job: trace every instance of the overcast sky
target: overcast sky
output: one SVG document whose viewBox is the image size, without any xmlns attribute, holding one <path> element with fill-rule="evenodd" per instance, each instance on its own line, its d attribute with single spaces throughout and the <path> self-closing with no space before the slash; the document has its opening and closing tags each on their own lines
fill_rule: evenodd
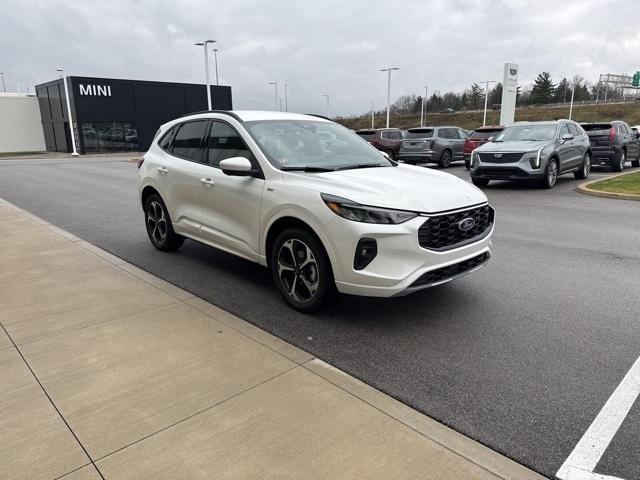
<svg viewBox="0 0 640 480">
<path fill-rule="evenodd" d="M 640 2 L 636 0 L 536 0 L 375 1 L 371 0 L 258 0 L 142 1 L 0 0 L 0 71 L 4 72 L 8 91 L 17 91 L 19 81 L 33 92 L 33 85 L 56 78 L 56 68 L 65 67 L 70 75 L 204 83 L 203 49 L 193 46 L 194 41 L 217 39 L 220 83 L 232 86 L 235 109 L 273 109 L 274 99 L 272 80 L 288 84 L 289 111 L 325 113 L 325 101 L 321 94 L 331 94 L 331 116 L 366 113 L 373 99 L 377 109 L 386 105 L 386 74 L 378 70 L 386 66 L 401 67 L 392 78 L 392 99 L 407 93 L 420 94 L 428 84 L 430 92 L 466 89 L 474 81 L 501 79 L 504 61 L 517 61 L 520 65 L 519 84 L 529 84 L 541 70 L 549 71 L 555 80 L 578 73 L 595 82 L 599 73 L 629 73 L 640 69 Z"/>
</svg>

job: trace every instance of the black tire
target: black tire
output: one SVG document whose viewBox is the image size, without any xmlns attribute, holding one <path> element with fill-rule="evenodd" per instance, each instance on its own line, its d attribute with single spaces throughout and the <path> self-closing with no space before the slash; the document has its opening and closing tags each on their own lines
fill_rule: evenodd
<svg viewBox="0 0 640 480">
<path fill-rule="evenodd" d="M 637 160 L 633 160 L 631 163 L 632 167 L 636 167 L 634 168 L 640 167 L 640 154 L 639 152 L 639 156 Z"/>
<path fill-rule="evenodd" d="M 465 166 L 466 170 L 470 170 L 471 163 L 470 165 L 470 159 L 465 159 Z"/>
<path fill-rule="evenodd" d="M 447 168 L 451 165 L 452 159 L 452 154 L 450 150 L 446 149 L 441 152 L 438 162 L 439 167 L 442 168 Z"/>
<path fill-rule="evenodd" d="M 490 180 L 489 179 L 479 178 L 473 178 L 472 176 L 472 182 L 475 186 L 480 187 L 485 187 L 489 184 Z"/>
<path fill-rule="evenodd" d="M 626 161 L 626 150 L 622 149 L 618 157 L 614 163 L 612 165 L 612 170 L 615 172 L 622 172 L 624 169 Z"/>
<path fill-rule="evenodd" d="M 578 171 L 574 172 L 574 178 L 583 180 L 588 178 L 591 170 L 591 154 L 587 151 L 584 156 L 582 165 Z"/>
<path fill-rule="evenodd" d="M 335 283 L 331 266 L 327 255 L 320 241 L 309 231 L 299 228 L 288 228 L 278 235 L 273 245 L 270 255 L 270 265 L 274 282 L 278 290 L 286 301 L 295 309 L 305 313 L 309 313 L 319 310 L 335 295 Z"/>
<path fill-rule="evenodd" d="M 151 194 L 146 200 L 144 208 L 146 229 L 151 242 L 156 249 L 167 252 L 177 250 L 184 242 L 185 238 L 179 235 L 174 232 L 168 211 L 161 197 L 157 194 Z"/>
<path fill-rule="evenodd" d="M 557 181 L 557 178 L 559 174 L 559 163 L 557 159 L 551 158 L 547 164 L 544 175 L 539 184 L 540 187 L 546 189 L 550 189 L 554 187 Z M 555 167 L 555 175 L 552 173 Z"/>
<path fill-rule="evenodd" d="M 395 160 L 396 159 L 395 156 L 394 151 L 391 149 L 390 149 L 386 152 L 391 160 Z"/>
</svg>

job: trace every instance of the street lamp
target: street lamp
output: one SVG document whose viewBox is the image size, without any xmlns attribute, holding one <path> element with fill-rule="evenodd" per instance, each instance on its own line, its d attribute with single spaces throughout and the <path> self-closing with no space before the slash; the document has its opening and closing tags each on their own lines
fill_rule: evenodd
<svg viewBox="0 0 640 480">
<path fill-rule="evenodd" d="M 6 88 L 4 78 L 4 73 L 2 72 L 0 72 L 0 76 L 2 79 L 2 84 L 4 93 L 6 93 Z"/>
<path fill-rule="evenodd" d="M 374 102 L 372 99 L 371 104 L 371 129 L 374 129 Z"/>
<path fill-rule="evenodd" d="M 386 128 L 389 128 L 390 108 L 390 99 L 391 77 L 391 72 L 394 70 L 399 70 L 399 67 L 387 67 L 382 69 L 379 71 L 384 71 L 388 72 L 387 98 L 387 107 L 386 124 Z"/>
<path fill-rule="evenodd" d="M 421 118 L 420 127 L 424 126 L 424 118 L 426 115 L 426 106 L 427 98 L 428 88 L 429 87 L 425 86 L 425 93 L 423 99 L 422 97 L 421 112 Z"/>
<path fill-rule="evenodd" d="M 68 87 L 67 76 L 64 75 L 64 69 L 57 69 L 56 71 L 60 73 L 61 78 L 63 79 L 66 101 L 68 120 L 69 118 L 69 127 L 72 144 L 72 156 L 79 156 L 76 148 L 75 133 L 73 125 L 72 112 L 71 112 L 69 92 Z"/>
<path fill-rule="evenodd" d="M 574 79 L 572 82 L 571 98 L 570 103 L 570 107 L 569 118 L 571 121 L 572 116 L 572 112 L 574 99 L 575 87 L 576 83 L 575 78 Z"/>
<path fill-rule="evenodd" d="M 216 78 L 216 85 L 219 85 L 218 72 L 217 51 L 218 52 L 219 50 L 215 48 L 213 49 L 214 55 L 215 72 Z"/>
<path fill-rule="evenodd" d="M 276 80 L 277 81 L 269 82 L 269 85 L 274 85 L 275 94 L 274 99 L 274 110 L 277 111 L 278 109 L 278 81 Z"/>
<path fill-rule="evenodd" d="M 486 124 L 487 108 L 488 99 L 488 95 L 489 91 L 488 92 L 489 84 L 492 83 L 497 83 L 497 81 L 483 81 L 478 83 L 485 83 L 485 96 L 484 109 L 483 122 L 483 126 L 487 125 Z"/>
<path fill-rule="evenodd" d="M 326 117 L 329 118 L 330 106 L 330 97 L 333 95 L 327 94 L 322 94 L 322 96 L 326 98 Z"/>
<path fill-rule="evenodd" d="M 288 112 L 288 87 L 287 83 L 284 83 L 284 89 L 285 107 L 285 112 Z"/>
<path fill-rule="evenodd" d="M 217 42 L 214 40 L 204 40 L 206 41 L 196 43 L 193 45 L 198 46 L 203 46 L 204 51 L 205 71 L 205 77 L 207 94 L 207 98 L 208 110 L 212 110 L 211 100 L 211 96 L 209 78 L 208 50 L 208 45 Z"/>
</svg>

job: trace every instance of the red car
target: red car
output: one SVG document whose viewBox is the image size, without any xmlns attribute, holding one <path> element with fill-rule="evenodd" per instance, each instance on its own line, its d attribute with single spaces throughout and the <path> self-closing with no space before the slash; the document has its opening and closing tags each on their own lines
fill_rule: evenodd
<svg viewBox="0 0 640 480">
<path fill-rule="evenodd" d="M 465 166 L 468 171 L 470 168 L 470 160 L 472 151 L 487 142 L 492 138 L 498 135 L 505 127 L 503 126 L 486 126 L 475 129 L 465 141 L 464 148 L 464 156 Z"/>
<path fill-rule="evenodd" d="M 357 130 L 355 133 L 370 143 L 379 150 L 387 153 L 391 159 L 397 160 L 403 136 L 401 130 L 396 128 L 381 128 L 377 129 L 365 129 Z"/>
</svg>

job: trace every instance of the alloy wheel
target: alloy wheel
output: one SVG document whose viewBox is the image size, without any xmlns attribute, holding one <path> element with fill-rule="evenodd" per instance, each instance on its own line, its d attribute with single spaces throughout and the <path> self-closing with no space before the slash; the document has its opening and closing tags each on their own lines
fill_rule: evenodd
<svg viewBox="0 0 640 480">
<path fill-rule="evenodd" d="M 163 243 L 167 234 L 167 222 L 163 207 L 156 201 L 151 201 L 147 211 L 147 227 L 150 235 L 155 242 L 159 244 Z"/>
<path fill-rule="evenodd" d="M 555 185 L 557 179 L 558 173 L 558 167 L 556 162 L 552 161 L 549 166 L 548 173 L 548 184 L 551 186 Z"/>
<path fill-rule="evenodd" d="M 626 163 L 626 153 L 623 149 L 621 156 L 620 163 L 620 170 L 621 172 L 624 168 Z"/>
<path fill-rule="evenodd" d="M 299 302 L 307 302 L 313 299 L 319 287 L 319 269 L 315 256 L 307 244 L 298 239 L 290 239 L 282 244 L 277 257 L 278 277 L 288 296 Z"/>
<path fill-rule="evenodd" d="M 584 178 L 586 178 L 589 176 L 591 168 L 591 159 L 590 155 L 586 154 L 583 165 L 583 170 Z"/>
</svg>

